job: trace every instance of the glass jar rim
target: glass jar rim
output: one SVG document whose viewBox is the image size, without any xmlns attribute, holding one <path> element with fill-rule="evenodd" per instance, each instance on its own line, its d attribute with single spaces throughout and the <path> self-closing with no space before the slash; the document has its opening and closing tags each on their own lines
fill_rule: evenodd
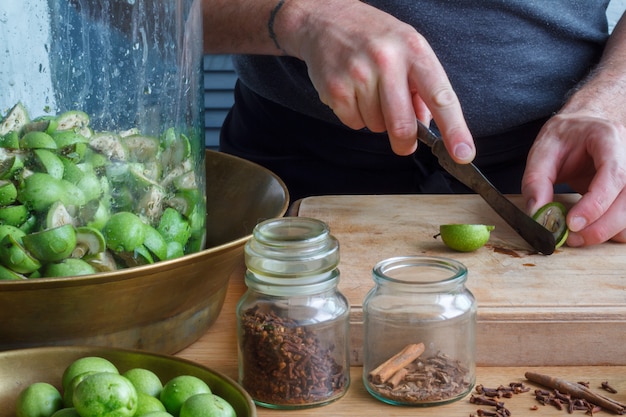
<svg viewBox="0 0 626 417">
<path fill-rule="evenodd" d="M 389 258 L 378 262 L 374 267 L 372 272 L 375 283 L 389 283 L 405 285 L 417 288 L 424 289 L 434 287 L 440 288 L 441 287 L 454 286 L 463 284 L 467 279 L 468 270 L 464 264 L 456 260 L 447 257 L 415 255 L 416 256 L 401 256 Z M 396 273 L 401 270 L 406 270 L 401 274 Z M 410 267 L 411 271 L 407 271 Z"/>
<path fill-rule="evenodd" d="M 253 238 L 261 244 L 271 246 L 288 244 L 293 245 L 299 244 L 304 245 L 311 245 L 326 240 L 330 234 L 330 230 L 327 224 L 319 220 L 305 217 L 284 217 L 275 219 L 269 219 L 257 224 L 253 231 Z"/>
<path fill-rule="evenodd" d="M 331 271 L 339 265 L 339 243 L 331 234 L 327 224 L 317 219 L 302 217 L 283 217 L 285 218 L 272 219 L 259 223 L 254 229 L 252 238 L 246 243 L 244 250 L 244 257 L 247 268 L 257 274 L 269 277 L 273 276 L 287 278 L 292 278 L 308 275 L 312 276 L 321 274 Z"/>
</svg>

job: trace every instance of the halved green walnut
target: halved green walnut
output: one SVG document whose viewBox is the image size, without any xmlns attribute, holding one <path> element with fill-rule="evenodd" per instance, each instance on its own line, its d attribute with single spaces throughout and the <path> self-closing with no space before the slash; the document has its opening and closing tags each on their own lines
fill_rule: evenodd
<svg viewBox="0 0 626 417">
<path fill-rule="evenodd" d="M 23 129 L 23 133 L 34 130 L 39 130 L 44 131 L 49 134 L 53 132 L 57 129 L 58 125 L 57 117 L 52 115 L 43 115 L 34 119 L 26 125 L 25 125 Z"/>
<path fill-rule="evenodd" d="M 3 148 L 14 149 L 18 149 L 19 147 L 19 136 L 17 132 L 13 131 L 10 132 L 4 135 L 0 135 L 0 147 Z"/>
<path fill-rule="evenodd" d="M 179 242 L 175 241 L 171 241 L 167 243 L 167 259 L 173 259 L 181 257 L 185 254 L 184 249 L 184 248 Z"/>
<path fill-rule="evenodd" d="M 32 131 L 27 133 L 20 138 L 20 148 L 27 149 L 57 149 L 57 145 L 54 139 L 48 134 L 44 132 L 40 131 Z"/>
<path fill-rule="evenodd" d="M 554 247 L 558 248 L 564 244 L 567 239 L 569 232 L 566 221 L 567 210 L 563 204 L 559 202 L 551 202 L 541 207 L 532 217 L 536 221 L 552 232 L 555 238 L 556 246 Z"/>
<path fill-rule="evenodd" d="M 44 276 L 49 277 L 66 277 L 93 274 L 97 272 L 94 267 L 84 260 L 76 258 L 68 258 L 56 263 L 51 263 L 46 266 L 44 270 Z"/>
<path fill-rule="evenodd" d="M 148 136 L 136 134 L 134 135 L 123 137 L 121 140 L 128 153 L 129 160 L 137 162 L 143 162 L 152 161 L 156 159 L 160 149 L 160 144 L 158 139 Z"/>
<path fill-rule="evenodd" d="M 99 230 L 102 230 L 111 215 L 110 206 L 107 200 L 103 198 L 99 200 L 92 200 L 79 209 L 78 216 L 80 223 Z"/>
<path fill-rule="evenodd" d="M 101 272 L 109 272 L 116 271 L 118 268 L 117 264 L 111 252 L 107 250 L 93 255 L 85 255 L 82 259 L 90 264 L 96 271 Z"/>
<path fill-rule="evenodd" d="M 93 134 L 89 141 L 89 146 L 98 152 L 104 155 L 109 159 L 115 161 L 126 161 L 128 158 L 127 151 L 118 134 L 111 132 L 99 132 L 94 134 Z"/>
<path fill-rule="evenodd" d="M 64 156 L 61 156 L 60 159 L 62 162 L 64 170 L 62 178 L 76 185 L 82 178 L 85 174 L 85 172 L 94 172 L 93 169 L 90 170 L 86 168 L 90 165 L 83 163 L 78 164 L 72 160 Z"/>
<path fill-rule="evenodd" d="M 19 229 L 23 231 L 25 233 L 29 233 L 34 232 L 38 225 L 38 222 L 37 215 L 33 213 L 30 213 L 30 214 L 24 222 L 19 227 Z"/>
<path fill-rule="evenodd" d="M 89 139 L 79 133 L 69 130 L 71 131 L 56 131 L 51 135 L 56 143 L 59 154 L 75 163 L 81 162 L 88 148 Z"/>
<path fill-rule="evenodd" d="M 103 194 L 102 183 L 98 177 L 92 172 L 88 173 L 84 173 L 83 177 L 75 184 L 83 193 L 87 202 L 100 198 Z"/>
<path fill-rule="evenodd" d="M 19 240 L 23 237 L 26 233 L 17 227 L 5 224 L 1 224 L 3 225 L 0 225 L 0 242 L 6 235 L 11 235 L 15 238 Z"/>
<path fill-rule="evenodd" d="M 180 166 L 184 161 L 190 158 L 191 154 L 191 144 L 188 138 L 184 135 L 177 135 L 174 130 L 171 128 L 165 132 L 162 142 L 164 146 L 163 150 L 160 155 L 160 159 L 163 166 L 170 170 Z"/>
<path fill-rule="evenodd" d="M 88 127 L 90 122 L 89 116 L 84 112 L 75 110 L 71 110 L 63 113 L 56 118 L 57 125 L 57 129 L 62 131 L 67 130 L 73 130 L 74 132 L 78 132 L 84 136 L 89 137 L 88 131 Z"/>
<path fill-rule="evenodd" d="M 38 212 L 47 211 L 52 204 L 61 200 L 64 190 L 59 181 L 47 173 L 34 173 L 23 180 L 18 190 L 18 200 L 32 209 Z"/>
<path fill-rule="evenodd" d="M 206 214 L 204 208 L 203 199 L 201 193 L 196 189 L 194 190 L 184 190 L 177 193 L 167 201 L 167 205 L 174 208 L 186 218 L 189 223 L 191 231 L 191 236 L 199 240 L 200 246 L 204 245 L 203 244 L 206 231 Z"/>
<path fill-rule="evenodd" d="M 115 252 L 133 252 L 139 246 L 143 244 L 145 237 L 145 225 L 137 215 L 131 212 L 119 212 L 112 215 L 103 229 L 103 233 L 105 237 L 108 248 Z"/>
<path fill-rule="evenodd" d="M 490 237 L 490 233 L 496 227 L 492 225 L 474 224 L 448 224 L 444 225 L 440 225 L 440 235 L 444 243 L 451 249 L 462 252 L 469 252 L 477 250 L 486 244 Z"/>
<path fill-rule="evenodd" d="M 66 206 L 61 201 L 57 201 L 52 204 L 48 210 L 46 217 L 45 224 L 45 229 L 50 229 L 54 228 L 68 224 L 73 225 L 75 224 L 75 218 L 69 212 Z"/>
<path fill-rule="evenodd" d="M 9 234 L 4 237 L 0 242 L 0 259 L 3 265 L 15 272 L 23 274 L 28 274 L 38 270 L 41 266 L 41 263 L 26 250 L 19 240 L 19 238 Z"/>
<path fill-rule="evenodd" d="M 168 252 L 167 248 L 167 244 L 165 239 L 154 227 L 147 225 L 145 227 L 145 233 L 144 246 L 159 260 L 163 260 L 167 259 Z"/>
<path fill-rule="evenodd" d="M 0 135 L 5 135 L 12 131 L 16 132 L 20 132 L 21 130 L 30 120 L 28 113 L 26 109 L 21 102 L 18 102 L 9 112 L 5 117 L 0 123 Z"/>
<path fill-rule="evenodd" d="M 172 208 L 166 208 L 162 215 L 157 229 L 165 239 L 168 244 L 171 242 L 176 242 L 180 244 L 180 246 L 184 248 L 191 235 L 191 231 L 189 223 L 185 219 L 179 212 Z"/>
<path fill-rule="evenodd" d="M 17 197 L 17 189 L 12 181 L 0 180 L 0 206 L 6 206 L 11 204 L 15 202 Z"/>
<path fill-rule="evenodd" d="M 157 225 L 163 213 L 164 208 L 163 203 L 167 196 L 167 195 L 164 189 L 158 185 L 152 185 L 145 191 L 135 205 L 135 212 L 139 215 L 147 219 L 148 222 L 152 225 Z"/>
<path fill-rule="evenodd" d="M 4 207 L 0 207 L 0 224 L 4 224 L 11 225 L 17 227 L 21 226 L 28 218 L 28 210 L 26 206 L 21 204 L 17 204 L 15 205 L 11 205 Z"/>
<path fill-rule="evenodd" d="M 99 230 L 92 227 L 82 226 L 77 228 L 76 229 L 76 247 L 70 256 L 77 258 L 82 258 L 86 255 L 95 255 L 106 250 L 106 242 L 104 236 Z"/>
<path fill-rule="evenodd" d="M 185 173 L 174 178 L 173 181 L 174 186 L 179 190 L 197 190 L 198 186 L 198 182 L 196 178 L 196 174 L 194 170 L 190 170 Z"/>
<path fill-rule="evenodd" d="M 60 131 L 53 132 L 51 136 L 54 140 L 58 148 L 62 148 L 81 143 L 89 143 L 89 139 L 77 132 L 70 130 L 60 130 Z"/>
<path fill-rule="evenodd" d="M 132 211 L 134 206 L 135 200 L 134 202 L 135 197 L 129 187 L 125 185 L 117 185 L 112 188 L 110 193 L 111 199 L 111 210 L 114 212 Z"/>
<path fill-rule="evenodd" d="M 39 168 L 41 168 L 37 171 L 47 173 L 53 177 L 57 179 L 62 179 L 64 174 L 64 165 L 62 161 L 57 154 L 47 149 L 35 149 L 33 152 L 35 165 Z"/>
<path fill-rule="evenodd" d="M 67 224 L 59 227 L 25 235 L 22 239 L 24 247 L 37 259 L 43 263 L 56 262 L 64 259 L 70 256 L 76 246 L 77 240 L 75 228 L 71 225 Z"/>
<path fill-rule="evenodd" d="M 27 277 L 12 270 L 1 265 L 0 266 L 0 281 L 5 280 L 5 281 L 12 280 L 12 281 L 19 280 L 25 280 L 28 278 Z"/>
<path fill-rule="evenodd" d="M 146 176 L 146 172 L 144 164 L 140 163 L 130 163 L 129 166 L 129 180 L 133 186 L 136 190 L 140 190 L 145 189 L 149 187 L 154 186 L 160 187 L 159 183 L 153 178 Z"/>
<path fill-rule="evenodd" d="M 155 262 L 153 257 L 150 251 L 143 245 L 141 245 L 135 249 L 133 256 L 135 262 L 139 265 L 153 264 Z"/>
<path fill-rule="evenodd" d="M 86 203 L 85 196 L 82 190 L 68 181 L 61 179 L 57 179 L 46 173 L 34 173 L 24 179 L 18 190 L 18 200 L 29 207 L 38 212 L 47 211 L 51 205 L 57 201 L 61 201 L 69 208 L 70 206 L 79 207 Z"/>
<path fill-rule="evenodd" d="M 0 179 L 12 179 L 24 166 L 24 161 L 23 163 L 24 155 L 19 151 L 15 150 L 11 150 L 4 148 L 0 148 Z"/>
<path fill-rule="evenodd" d="M 184 216 L 189 219 L 193 216 L 194 212 L 198 210 L 198 206 L 202 206 L 202 196 L 199 190 L 194 189 L 179 191 L 168 199 L 167 205 L 175 209 Z"/>
</svg>

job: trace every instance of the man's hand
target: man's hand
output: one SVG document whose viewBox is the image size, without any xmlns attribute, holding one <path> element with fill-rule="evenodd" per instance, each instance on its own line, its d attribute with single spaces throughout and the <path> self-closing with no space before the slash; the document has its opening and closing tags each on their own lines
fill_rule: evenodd
<svg viewBox="0 0 626 417">
<path fill-rule="evenodd" d="M 568 212 L 567 221 L 570 232 L 567 242 L 568 246 L 584 246 L 597 244 L 611 239 L 615 241 L 626 242 L 626 129 L 624 125 L 601 118 L 579 113 L 555 115 L 547 122 L 538 136 L 530 152 L 522 185 L 522 193 L 526 196 L 528 212 L 532 214 L 541 206 L 553 200 L 553 184 L 566 183 L 583 196 Z"/>
<path fill-rule="evenodd" d="M 427 124 L 435 119 L 448 151 L 457 162 L 470 163 L 475 155 L 474 143 L 463 116 L 460 104 L 443 68 L 427 41 L 412 27 L 381 11 L 360 1 L 326 0 L 320 3 L 309 1 L 300 2 L 288 1 L 280 12 L 293 16 L 300 16 L 298 25 L 291 28 L 286 23 L 277 34 L 282 48 L 289 54 L 304 60 L 308 67 L 309 75 L 322 101 L 329 106 L 343 123 L 354 129 L 366 128 L 375 132 L 387 132 L 394 152 L 400 155 L 408 155 L 416 150 L 417 118 Z M 306 8 L 315 7 L 314 13 Z"/>
<path fill-rule="evenodd" d="M 589 78 L 571 96 L 559 113 L 548 121 L 539 134 L 530 152 L 522 184 L 522 192 L 526 199 L 528 212 L 532 213 L 544 204 L 553 200 L 553 184 L 566 183 L 583 196 L 568 212 L 567 221 L 570 232 L 567 242 L 569 246 L 589 246 L 611 240 L 626 243 L 626 31 L 626 17 L 622 16 L 609 38 L 600 62 Z"/>
</svg>

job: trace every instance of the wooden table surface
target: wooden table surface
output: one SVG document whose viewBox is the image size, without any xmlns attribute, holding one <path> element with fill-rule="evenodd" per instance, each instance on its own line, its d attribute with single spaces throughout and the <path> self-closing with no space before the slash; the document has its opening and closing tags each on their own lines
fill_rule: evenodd
<svg viewBox="0 0 626 417">
<path fill-rule="evenodd" d="M 622 331 L 626 322 L 626 298 L 625 293 L 626 246 L 616 245 L 577 251 L 563 250 L 551 257 L 533 256 L 522 250 L 524 242 L 476 196 L 465 196 L 463 202 L 447 200 L 440 196 L 338 196 L 308 198 L 293 205 L 289 214 L 315 217 L 327 222 L 342 245 L 340 290 L 348 297 L 354 310 L 358 312 L 360 302 L 371 284 L 370 272 L 373 259 L 413 252 L 449 256 L 443 246 L 432 239 L 433 230 L 445 222 L 472 222 L 497 224 L 492 239 L 492 246 L 513 247 L 520 256 L 512 257 L 487 248 L 473 254 L 458 256 L 473 272 L 472 287 L 479 301 L 479 352 L 483 362 L 494 362 L 477 368 L 477 383 L 490 388 L 513 382 L 523 382 L 533 389 L 529 392 L 503 400 L 513 416 L 564 416 L 569 413 L 551 406 L 539 406 L 535 412 L 530 410 L 537 405 L 533 392 L 538 386 L 526 381 L 524 376 L 527 371 L 539 372 L 574 382 L 589 382 L 591 388 L 622 403 L 626 402 L 626 333 Z M 469 396 L 451 404 L 422 408 L 390 406 L 374 399 L 365 389 L 361 379 L 361 368 L 353 358 L 350 387 L 346 395 L 334 403 L 321 407 L 292 411 L 273 410 L 257 407 L 258 416 L 296 415 L 301 416 L 464 416 L 477 415 L 478 408 L 492 409 L 469 403 Z M 236 303 L 246 290 L 243 278 L 245 268 L 243 261 L 231 275 L 225 303 L 217 321 L 201 339 L 177 354 L 237 379 Z M 610 394 L 598 388 L 604 380 L 617 389 L 618 394 Z M 484 325 L 494 321 L 502 322 L 493 338 L 493 326 Z M 574 323 L 573 330 L 567 327 L 568 321 L 580 316 L 584 319 Z M 561 288 L 567 288 L 567 297 L 555 297 Z M 358 330 L 358 321 L 351 321 L 351 333 Z M 352 335 L 351 345 L 357 345 L 360 341 Z M 573 272 L 563 278 L 557 271 Z M 611 359 L 600 364 L 595 358 Z M 588 293 L 600 294 L 589 299 Z M 599 415 L 611 414 L 602 410 Z"/>
<path fill-rule="evenodd" d="M 409 416 L 420 415 L 425 416 L 466 417 L 476 413 L 479 407 L 490 411 L 491 407 L 477 406 L 469 402 L 469 396 L 451 404 L 426 408 L 398 407 L 385 404 L 368 395 L 361 380 L 361 367 L 355 366 L 351 368 L 351 385 L 346 395 L 334 403 L 321 407 L 291 411 L 271 410 L 257 406 L 258 417 L 282 416 Z M 229 286 L 224 306 L 216 323 L 196 342 L 176 355 L 207 366 L 236 380 L 237 375 L 236 321 L 235 310 L 237 301 L 246 290 L 243 278 L 244 267 L 243 262 L 231 275 Z M 584 381 L 589 382 L 591 388 L 598 388 L 602 382 L 607 381 L 618 390 L 618 394 L 609 394 L 600 389 L 596 391 L 623 403 L 626 403 L 626 366 L 578 366 L 574 367 L 478 367 L 477 372 L 477 383 L 489 387 L 495 387 L 513 382 L 523 382 L 533 389 L 539 387 L 525 380 L 524 375 L 528 370 L 547 374 L 574 382 Z M 537 417 L 564 416 L 568 415 L 567 411 L 559 410 L 552 406 L 539 406 L 538 410 L 532 412 L 530 408 L 538 404 L 532 394 L 532 389 L 529 393 L 519 394 L 510 399 L 502 399 L 513 416 L 530 416 Z M 518 341 L 511 341 L 511 355 L 523 348 Z M 613 415 L 603 411 L 593 415 Z M 574 415 L 585 415 L 583 411 L 577 411 Z"/>
</svg>

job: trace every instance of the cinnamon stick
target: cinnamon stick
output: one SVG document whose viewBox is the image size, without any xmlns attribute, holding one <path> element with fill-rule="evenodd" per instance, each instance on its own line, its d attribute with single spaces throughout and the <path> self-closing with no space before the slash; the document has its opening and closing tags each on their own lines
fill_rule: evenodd
<svg viewBox="0 0 626 417">
<path fill-rule="evenodd" d="M 402 381 L 408 373 L 408 369 L 404 368 L 401 368 L 401 369 L 394 373 L 387 381 L 387 385 L 391 387 L 393 389 L 397 387 Z"/>
<path fill-rule="evenodd" d="M 369 375 L 370 380 L 377 384 L 381 384 L 386 382 L 390 378 L 398 371 L 412 362 L 416 359 L 425 351 L 425 347 L 423 343 L 419 343 L 417 344 L 410 344 L 406 346 L 399 352 L 370 372 Z"/>
<path fill-rule="evenodd" d="M 593 404 L 620 415 L 626 414 L 626 405 L 618 402 L 610 398 L 592 391 L 588 388 L 582 385 L 570 382 L 559 378 L 551 377 L 550 376 L 533 372 L 526 372 L 525 377 L 531 381 L 550 388 L 558 390 L 560 392 L 579 398 L 583 399 Z"/>
</svg>

